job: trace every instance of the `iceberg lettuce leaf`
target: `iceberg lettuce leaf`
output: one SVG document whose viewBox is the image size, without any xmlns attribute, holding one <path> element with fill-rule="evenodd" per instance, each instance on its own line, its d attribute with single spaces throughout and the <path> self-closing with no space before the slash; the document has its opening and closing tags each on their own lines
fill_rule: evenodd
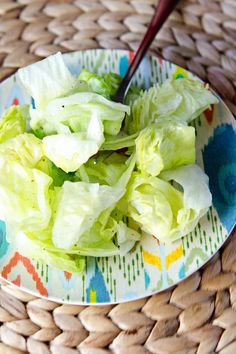
<svg viewBox="0 0 236 354">
<path fill-rule="evenodd" d="M 43 158 L 43 145 L 41 140 L 36 137 L 32 134 L 27 133 L 23 133 L 16 136 L 6 141 L 0 145 L 0 154 L 5 156 L 8 160 L 19 161 L 23 165 L 27 167 L 35 167 L 39 161 Z"/>
<path fill-rule="evenodd" d="M 115 92 L 116 88 L 114 88 L 114 82 L 116 86 L 116 84 L 118 75 L 113 78 L 113 74 L 111 77 L 114 80 L 110 81 L 110 75 L 106 74 L 103 76 L 93 73 L 88 70 L 84 68 L 81 72 L 79 76 L 79 80 L 85 81 L 88 85 L 91 91 L 95 93 L 97 93 L 109 99 L 110 99 Z"/>
<path fill-rule="evenodd" d="M 90 229 L 102 211 L 114 205 L 122 196 L 123 192 L 121 188 L 115 188 L 108 186 L 101 186 L 97 183 L 75 182 L 65 182 L 61 188 L 58 206 L 52 232 L 52 236 L 55 246 L 62 248 L 68 249 L 72 247 L 76 244 L 83 233 Z"/>
<path fill-rule="evenodd" d="M 53 180 L 47 175 L 37 169 L 26 167 L 16 161 L 8 161 L 7 157 L 0 153 L 0 168 L 6 172 L 0 175 L 0 196 L 1 200 L 0 209 L 0 219 L 6 222 L 8 231 L 6 236 L 10 238 L 19 230 L 27 230 L 32 232 L 37 231 L 37 232 L 45 230 L 49 224 L 51 216 L 51 201 L 52 195 L 49 188 Z"/>
<path fill-rule="evenodd" d="M 108 154 L 103 153 L 98 157 L 94 157 L 90 158 L 88 162 L 83 166 L 83 171 L 86 173 L 88 182 L 104 184 L 108 185 L 112 185 L 116 184 L 123 173 L 126 169 L 126 162 L 129 158 L 114 152 Z M 81 178 L 81 169 L 75 174 L 79 173 Z"/>
<path fill-rule="evenodd" d="M 85 265 L 85 258 L 77 253 L 78 254 L 68 254 L 63 250 L 55 248 L 50 240 L 45 240 L 41 241 L 37 236 L 37 234 L 28 234 L 23 232 L 19 232 L 16 236 L 14 244 L 17 249 L 24 255 L 31 258 L 35 259 L 40 262 L 44 263 L 61 270 L 73 273 L 80 273 L 84 271 Z"/>
<path fill-rule="evenodd" d="M 126 192 L 126 186 L 129 180 L 135 164 L 135 156 L 131 156 L 126 164 L 127 167 L 125 171 L 114 186 L 99 185 L 98 183 L 78 182 L 65 182 L 58 193 L 58 205 L 52 232 L 53 243 L 60 248 L 69 249 L 79 242 L 81 236 L 91 229 L 103 211 L 108 218 L 111 211 Z"/>
<path fill-rule="evenodd" d="M 58 134 L 47 136 L 43 139 L 43 144 L 46 157 L 50 159 L 56 166 L 60 168 L 67 173 L 75 171 L 83 164 L 93 155 L 97 153 L 104 139 L 103 132 L 103 126 L 100 120 L 93 116 L 90 122 L 86 133 L 80 133 Z"/>
<path fill-rule="evenodd" d="M 104 123 L 104 130 L 106 134 L 117 135 L 120 129 L 123 118 L 124 120 L 125 113 L 130 113 L 130 107 L 122 104 L 110 101 L 98 94 L 90 92 L 80 92 L 64 97 L 51 100 L 44 109 L 31 109 L 30 111 L 31 119 L 30 124 L 33 130 L 35 130 L 43 128 L 44 134 L 52 134 L 64 132 L 85 132 L 92 117 L 94 115 Z"/>
<path fill-rule="evenodd" d="M 126 131 L 130 134 L 140 131 L 152 123 L 163 120 L 171 122 L 181 122 L 187 124 L 197 117 L 212 104 L 218 103 L 218 99 L 211 91 L 206 88 L 202 82 L 192 79 L 183 78 L 175 80 L 166 80 L 161 86 L 157 85 L 153 86 L 149 90 L 142 92 L 141 96 L 135 100 L 132 106 L 131 115 L 126 118 Z"/>
<path fill-rule="evenodd" d="M 48 57 L 47 58 L 23 68 L 19 69 L 18 73 L 21 81 L 23 85 L 27 91 L 34 99 L 35 105 L 37 109 L 42 109 L 47 103 L 55 98 L 63 96 L 69 93 L 74 90 L 78 83 L 78 79 L 71 74 L 69 70 L 65 64 L 61 53 L 57 53 Z"/>
<path fill-rule="evenodd" d="M 156 177 L 161 171 L 173 168 L 182 165 L 195 163 L 195 130 L 193 127 L 184 125 L 179 123 L 167 124 L 163 123 L 154 123 L 142 130 L 135 141 L 136 145 L 136 158 L 138 167 L 141 171 L 149 174 Z"/>
<path fill-rule="evenodd" d="M 12 106 L 5 111 L 4 112 L 0 121 L 0 143 L 7 141 L 7 140 L 25 132 L 26 130 L 26 124 L 27 120 L 29 117 L 29 112 L 28 114 L 29 109 L 27 105 L 23 105 L 21 106 Z"/>
<path fill-rule="evenodd" d="M 116 93 L 120 85 L 122 80 L 121 76 L 113 72 L 105 73 L 101 75 L 93 73 L 86 69 L 83 69 L 79 75 L 79 79 L 86 82 L 88 86 L 91 91 L 99 94 L 111 100 Z M 134 101 L 140 94 L 140 90 L 135 87 L 136 86 L 131 85 L 126 95 L 125 100 L 125 104 L 130 105 L 130 103 Z"/>
<path fill-rule="evenodd" d="M 134 219 L 140 226 L 142 230 L 156 237 L 161 241 L 166 242 L 171 242 L 191 232 L 197 224 L 199 220 L 206 212 L 211 204 L 211 194 L 208 187 L 208 178 L 198 165 L 186 165 L 161 173 L 160 178 L 156 177 L 146 177 L 138 173 L 134 173 L 130 181 L 126 198 L 127 198 L 128 215 Z M 168 181 L 174 181 L 183 188 L 181 189 L 177 188 L 173 185 Z"/>
</svg>

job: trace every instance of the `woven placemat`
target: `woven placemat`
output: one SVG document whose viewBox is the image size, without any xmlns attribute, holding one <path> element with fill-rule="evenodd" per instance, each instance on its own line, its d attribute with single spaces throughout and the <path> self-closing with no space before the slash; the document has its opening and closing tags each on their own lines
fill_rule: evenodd
<svg viewBox="0 0 236 354">
<path fill-rule="evenodd" d="M 28 352 L 38 354 L 44 353 L 67 354 L 79 353 L 84 354 L 141 354 L 148 353 L 205 354 L 209 353 L 236 354 L 236 235 L 230 237 L 230 242 L 203 270 L 196 273 L 175 288 L 149 298 L 115 306 L 91 307 L 62 305 L 29 295 L 2 281 L 0 292 L 0 354 Z M 127 48 L 136 49 L 153 12 L 156 0 L 78 0 L 74 1 L 18 0 L 0 0 L 0 80 L 14 72 L 17 68 L 28 64 L 57 51 L 70 51 L 89 48 Z M 152 47 L 153 53 L 160 53 L 167 59 L 192 71 L 211 84 L 225 100 L 232 112 L 236 114 L 236 0 L 188 0 L 181 3 L 157 38 Z"/>
</svg>

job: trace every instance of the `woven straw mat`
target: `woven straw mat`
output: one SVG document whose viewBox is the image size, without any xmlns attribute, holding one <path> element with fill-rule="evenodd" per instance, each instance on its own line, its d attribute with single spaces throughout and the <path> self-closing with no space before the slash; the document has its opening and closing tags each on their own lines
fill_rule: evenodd
<svg viewBox="0 0 236 354">
<path fill-rule="evenodd" d="M 38 354 L 72 354 L 76 353 L 87 354 L 137 354 L 152 353 L 205 354 L 209 353 L 236 354 L 236 234 L 228 244 L 203 270 L 196 273 L 175 288 L 149 298 L 114 306 L 93 307 L 62 305 L 29 295 L 1 281 L 0 298 L 0 354 L 28 352 Z M 19 0 L 0 0 L 0 80 L 14 72 L 19 67 L 24 66 L 58 51 L 70 51 L 89 48 L 127 48 L 136 49 L 145 31 L 154 9 L 155 0 L 82 0 L 71 1 Z M 236 0 L 189 0 L 181 3 L 154 42 L 152 52 L 161 54 L 165 58 L 192 71 L 211 84 L 225 100 L 232 112 L 236 114 Z"/>
</svg>

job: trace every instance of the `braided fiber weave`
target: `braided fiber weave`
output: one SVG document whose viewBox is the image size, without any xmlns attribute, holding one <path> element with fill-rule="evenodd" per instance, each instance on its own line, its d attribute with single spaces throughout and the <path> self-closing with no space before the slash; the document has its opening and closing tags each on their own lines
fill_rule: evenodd
<svg viewBox="0 0 236 354">
<path fill-rule="evenodd" d="M 166 354 L 205 354 L 209 353 L 236 354 L 236 235 L 233 235 L 226 247 L 203 269 L 173 289 L 148 298 L 124 304 L 94 307 L 62 305 L 29 295 L 1 281 L 0 298 L 0 354 L 10 354 L 26 352 L 38 354 L 71 354 L 75 353 L 88 354 L 145 354 L 149 353 Z M 90 48 L 137 48 L 152 14 L 156 0 L 69 0 L 62 1 L 29 0 L 0 0 L 0 80 L 14 72 L 18 68 L 58 51 L 64 52 Z M 236 114 L 236 0 L 189 0 L 182 2 L 153 43 L 152 52 L 161 53 L 163 57 L 192 71 L 211 84 L 225 100 L 232 111 Z"/>
</svg>

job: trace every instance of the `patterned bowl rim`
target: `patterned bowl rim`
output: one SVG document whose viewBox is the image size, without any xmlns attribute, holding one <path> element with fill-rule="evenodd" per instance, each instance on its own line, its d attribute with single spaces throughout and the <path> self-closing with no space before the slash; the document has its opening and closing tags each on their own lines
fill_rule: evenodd
<svg viewBox="0 0 236 354">
<path fill-rule="evenodd" d="M 231 238 L 236 230 L 236 224 L 218 249 L 202 264 L 195 270 L 190 273 L 183 279 L 181 279 L 173 284 L 166 287 L 160 290 L 155 292 L 151 292 L 144 295 L 138 296 L 133 299 L 124 299 L 120 301 L 102 302 L 92 303 L 94 302 L 83 302 L 63 300 L 52 296 L 44 296 L 34 291 L 29 289 L 24 286 L 20 286 L 16 285 L 9 280 L 4 278 L 0 272 L 0 279 L 7 283 L 9 285 L 15 288 L 31 295 L 40 298 L 60 304 L 64 304 L 78 306 L 76 305 L 89 306 L 101 306 L 114 305 L 131 302 L 132 301 L 136 301 L 144 299 L 166 291 L 172 289 L 180 284 L 184 282 L 192 276 L 197 272 L 202 270 L 207 264 L 209 264 L 219 251 L 229 243 Z"/>
</svg>

